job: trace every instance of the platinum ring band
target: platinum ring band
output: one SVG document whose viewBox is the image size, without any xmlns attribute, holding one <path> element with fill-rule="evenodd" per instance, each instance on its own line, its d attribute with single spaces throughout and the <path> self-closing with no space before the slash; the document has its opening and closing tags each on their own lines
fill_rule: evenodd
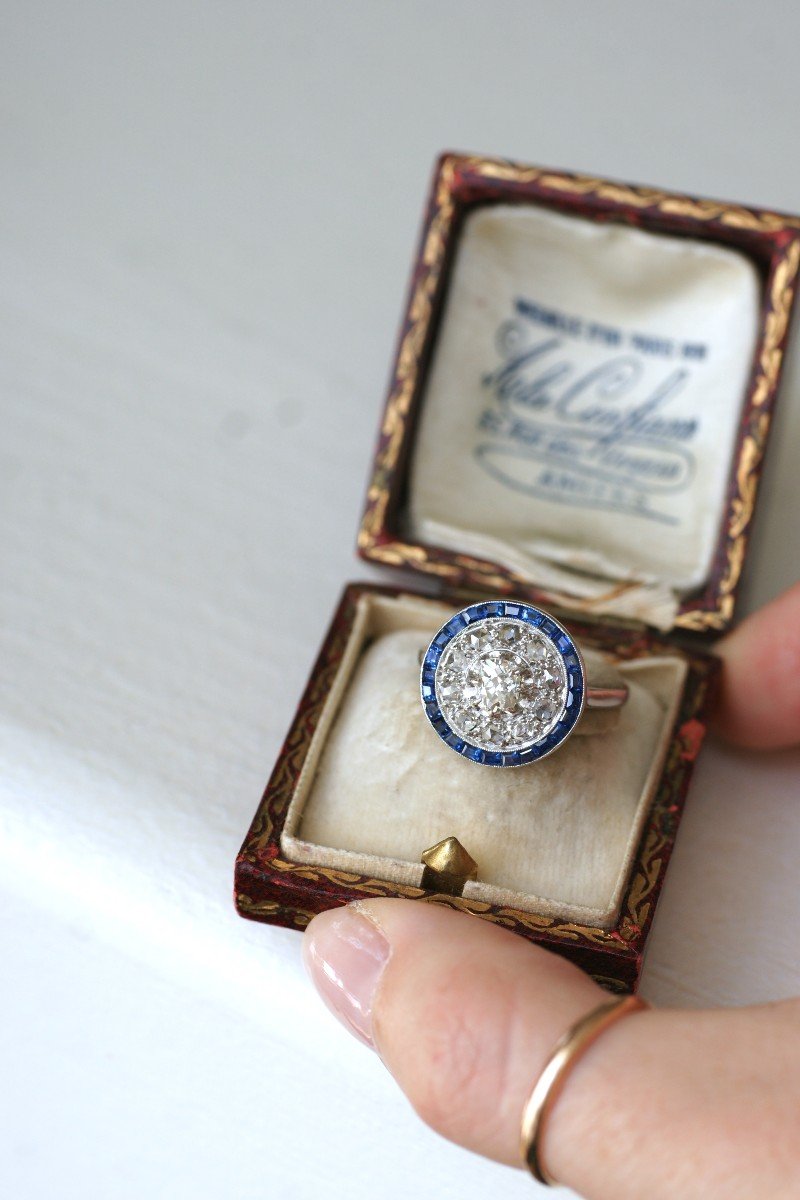
<svg viewBox="0 0 800 1200">
<path fill-rule="evenodd" d="M 627 685 L 623 684 L 617 687 L 587 686 L 587 706 L 591 708 L 604 709 L 612 709 L 620 707 L 628 701 L 629 689 Z"/>
</svg>

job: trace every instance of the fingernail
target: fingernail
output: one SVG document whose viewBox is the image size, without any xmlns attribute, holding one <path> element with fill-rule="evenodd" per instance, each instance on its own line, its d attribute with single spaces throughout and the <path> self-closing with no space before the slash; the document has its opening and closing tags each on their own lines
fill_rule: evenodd
<svg viewBox="0 0 800 1200">
<path fill-rule="evenodd" d="M 352 1033 L 368 1046 L 374 1048 L 372 1028 L 373 1002 L 377 986 L 390 954 L 389 943 L 377 925 L 353 907 L 348 906 L 324 913 L 314 919 L 305 936 L 303 950 L 305 964 L 314 983 L 327 1006 Z"/>
</svg>

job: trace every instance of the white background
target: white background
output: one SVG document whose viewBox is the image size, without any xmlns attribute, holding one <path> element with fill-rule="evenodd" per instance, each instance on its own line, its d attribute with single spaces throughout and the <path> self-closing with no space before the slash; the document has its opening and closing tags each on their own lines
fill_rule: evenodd
<svg viewBox="0 0 800 1200">
<path fill-rule="evenodd" d="M 168 1197 L 201 1200 L 333 1196 L 470 1200 L 532 1195 L 530 1181 L 451 1147 L 422 1128 L 375 1059 L 346 1036 L 316 1002 L 300 970 L 298 934 L 240 921 L 231 907 L 232 866 L 343 581 L 370 573 L 354 562 L 352 544 L 429 168 L 442 147 L 472 150 L 799 211 L 796 99 L 800 13 L 794 3 L 446 3 L 4 2 L 0 6 L 0 265 L 0 526 L 2 627 L 0 907 L 0 1194 L 22 1200 Z M 762 759 L 712 746 L 703 754 L 652 941 L 644 990 L 664 1004 L 743 1003 L 798 991 L 798 753 Z M 798 575 L 800 391 L 796 349 L 786 379 L 744 599 L 752 609 Z"/>
</svg>

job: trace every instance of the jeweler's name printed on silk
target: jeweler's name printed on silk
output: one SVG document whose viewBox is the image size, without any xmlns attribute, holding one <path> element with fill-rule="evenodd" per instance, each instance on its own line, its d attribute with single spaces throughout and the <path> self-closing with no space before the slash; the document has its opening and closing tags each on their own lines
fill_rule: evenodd
<svg viewBox="0 0 800 1200">
<path fill-rule="evenodd" d="M 599 323 L 518 297 L 514 300 L 513 313 L 496 331 L 495 344 L 499 362 L 485 373 L 480 383 L 487 402 L 479 418 L 474 454 L 479 466 L 498 482 L 521 493 L 562 504 L 620 512 L 663 524 L 680 524 L 669 500 L 690 487 L 698 467 L 692 447 L 700 425 L 699 413 L 686 413 L 685 397 L 692 395 L 709 356 L 708 344 L 687 342 Z"/>
</svg>

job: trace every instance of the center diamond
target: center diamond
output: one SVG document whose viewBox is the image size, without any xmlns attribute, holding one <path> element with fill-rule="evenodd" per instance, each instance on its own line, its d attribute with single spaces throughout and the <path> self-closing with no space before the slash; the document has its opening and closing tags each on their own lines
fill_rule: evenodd
<svg viewBox="0 0 800 1200">
<path fill-rule="evenodd" d="M 527 748 L 547 735 L 561 717 L 566 699 L 567 681 L 563 660 L 553 643 L 538 630 L 520 621 L 488 619 L 469 626 L 454 637 L 444 650 L 436 672 L 436 690 L 442 714 L 451 727 L 465 740 L 486 750 L 503 751 Z"/>
</svg>

